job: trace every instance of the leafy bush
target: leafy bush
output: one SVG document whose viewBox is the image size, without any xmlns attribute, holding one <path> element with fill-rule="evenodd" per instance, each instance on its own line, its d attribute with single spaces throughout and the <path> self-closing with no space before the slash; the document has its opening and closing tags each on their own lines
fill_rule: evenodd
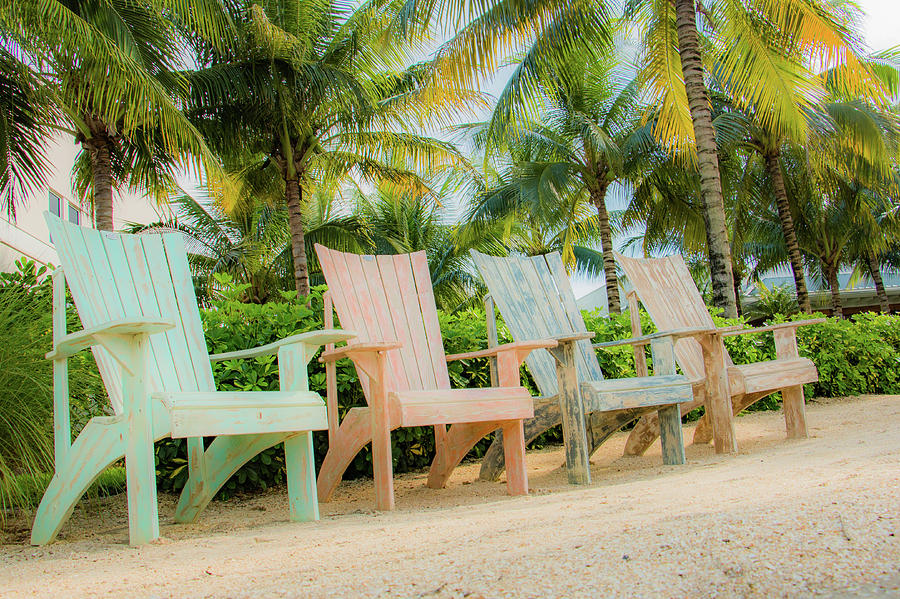
<svg viewBox="0 0 900 599">
<path fill-rule="evenodd" d="M 43 474 L 53 471 L 53 413 L 52 364 L 43 357 L 52 345 L 52 289 L 47 267 L 37 267 L 33 261 L 22 259 L 16 263 L 16 272 L 0 273 L 0 355 L 0 522 L 9 510 L 32 505 L 36 491 L 22 480 L 48 481 L 50 477 Z M 72 424 L 77 434 L 90 417 L 100 412 L 105 404 L 106 395 L 91 354 L 83 351 L 69 361 Z M 81 328 L 74 310 L 68 310 L 68 331 Z"/>
<path fill-rule="evenodd" d="M 746 308 L 744 315 L 747 320 L 753 322 L 769 320 L 782 316 L 789 316 L 799 313 L 799 307 L 791 286 L 787 285 L 775 286 L 768 288 L 762 283 L 758 283 L 759 294 L 756 302 Z"/>
<path fill-rule="evenodd" d="M 819 367 L 821 382 L 806 387 L 808 396 L 896 391 L 899 382 L 895 370 L 886 365 L 900 361 L 900 318 L 875 315 L 859 315 L 852 321 L 829 320 L 826 324 L 800 328 L 798 336 L 801 355 L 813 357 Z M 305 303 L 293 302 L 293 293 L 285 293 L 283 302 L 247 305 L 238 301 L 242 288 L 222 280 L 223 294 L 202 314 L 210 353 L 238 350 L 269 343 L 289 335 L 322 327 L 323 287 L 315 288 Z M 273 390 L 278 388 L 277 364 L 273 356 L 224 362 L 213 367 L 220 389 Z M 452 314 L 438 313 L 447 354 L 487 347 L 484 310 L 472 308 Z M 434 452 L 433 430 L 429 427 L 394 430 L 392 438 L 395 473 L 428 467 Z M 251 460 L 224 488 L 225 496 L 240 490 L 263 489 L 284 480 L 284 453 L 278 446 Z M 157 449 L 159 483 L 163 489 L 179 490 L 187 477 L 184 440 L 159 442 Z M 725 342 L 736 364 L 775 359 L 772 333 L 728 337 Z M 449 371 L 453 387 L 485 387 L 491 385 L 487 358 L 450 362 Z M 595 343 L 631 337 L 628 314 L 608 316 L 585 312 L 586 327 L 596 332 Z M 337 364 L 340 417 L 353 407 L 366 405 L 352 364 L 345 359 Z M 609 378 L 635 376 L 632 348 L 624 345 L 597 353 L 603 373 Z M 371 455 L 368 446 L 357 456 L 344 475 L 348 478 L 371 475 Z M 310 365 L 310 388 L 325 396 L 325 368 L 315 360 Z M 314 434 L 315 453 L 320 461 L 327 450 L 327 435 L 322 432 Z M 553 429 L 534 442 L 533 446 L 562 442 L 561 431 Z M 780 400 L 777 394 L 753 405 L 750 409 L 777 409 Z M 475 447 L 469 457 L 481 457 L 492 439 L 486 438 Z M 641 314 L 643 334 L 657 330 L 647 315 Z M 498 335 L 501 343 L 512 340 L 500 320 Z M 720 327 L 743 323 L 714 316 Z M 535 384 L 525 372 L 524 384 L 536 393 Z M 702 415 L 702 408 L 688 416 L 692 420 Z M 652 367 L 648 348 L 648 364 Z"/>
<path fill-rule="evenodd" d="M 0 509 L 31 504 L 42 493 L 52 469 L 52 365 L 42 357 L 51 345 L 51 294 L 45 271 L 29 263 L 20 263 L 18 273 L 0 275 L 0 330 L 5 341 L 0 351 Z M 826 323 L 798 329 L 800 354 L 813 358 L 819 368 L 820 381 L 805 388 L 809 397 L 900 392 L 900 317 L 861 313 L 848 320 L 829 319 Z M 293 293 L 284 293 L 281 301 L 258 305 L 237 301 L 245 289 L 221 278 L 219 296 L 201 314 L 210 354 L 238 350 L 269 343 L 290 335 L 323 327 L 323 287 L 316 287 L 304 302 L 296 301 Z M 90 353 L 84 351 L 70 361 L 73 427 L 76 433 L 91 416 L 103 413 L 107 399 Z M 219 390 L 278 390 L 278 369 L 274 356 L 216 363 L 213 368 Z M 458 353 L 487 347 L 484 310 L 473 308 L 452 314 L 438 313 L 447 353 Z M 284 481 L 284 459 L 282 447 L 272 448 L 255 457 L 225 485 L 223 496 L 242 490 L 264 489 Z M 428 467 L 434 452 L 432 428 L 399 429 L 392 434 L 394 466 L 397 473 Z M 156 446 L 158 484 L 163 490 L 179 491 L 187 477 L 185 440 L 164 440 Z M 726 337 L 727 348 L 736 363 L 751 363 L 776 357 L 771 333 Z M 487 387 L 490 383 L 487 358 L 449 363 L 449 371 L 453 387 Z M 336 364 L 341 418 L 353 407 L 366 405 L 354 368 L 348 360 Z M 588 328 L 596 332 L 595 342 L 631 337 L 629 315 L 604 317 L 594 312 L 583 314 Z M 608 378 L 635 376 L 632 351 L 629 345 L 597 352 L 601 367 Z M 371 455 L 368 447 L 359 453 L 346 472 L 347 478 L 371 475 Z M 310 366 L 310 388 L 325 395 L 325 368 L 314 359 Z M 315 452 L 320 461 L 327 451 L 327 433 L 314 434 Z M 533 445 L 562 441 L 559 430 L 548 432 Z M 758 409 L 774 409 L 779 403 L 777 395 L 754 405 Z M 480 457 L 491 441 L 486 438 L 475 447 L 471 457 Z M 80 328 L 74 310 L 69 309 L 69 331 Z M 646 314 L 642 314 L 642 332 L 656 331 Z M 501 344 L 511 339 L 501 320 L 499 334 Z M 742 322 L 713 317 L 722 326 Z M 536 393 L 533 381 L 525 374 L 523 383 Z M 105 493 L 122 487 L 111 483 Z"/>
</svg>

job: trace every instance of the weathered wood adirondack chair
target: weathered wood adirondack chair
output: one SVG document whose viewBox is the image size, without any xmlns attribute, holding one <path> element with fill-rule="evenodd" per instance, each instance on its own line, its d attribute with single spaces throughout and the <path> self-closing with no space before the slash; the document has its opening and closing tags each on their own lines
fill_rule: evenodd
<svg viewBox="0 0 900 599">
<path fill-rule="evenodd" d="M 547 352 L 534 352 L 527 357 L 526 364 L 543 397 L 537 402 L 535 419 L 526 422 L 525 435 L 527 443 L 552 426 L 563 423 L 568 475 L 570 483 L 590 483 L 589 456 L 605 440 L 624 425 L 649 412 L 657 413 L 663 424 L 662 446 L 664 464 L 684 464 L 680 404 L 692 399 L 691 386 L 685 377 L 675 374 L 673 343 L 684 331 L 667 332 L 641 338 L 591 345 L 588 340 L 594 334 L 587 331 L 559 254 L 531 257 L 494 257 L 471 251 L 475 263 L 491 294 L 486 302 L 490 343 L 496 343 L 496 329 L 493 319 L 495 302 L 514 339 L 556 338 L 560 346 Z M 605 380 L 593 348 L 638 343 L 642 350 L 647 343 L 651 344 L 656 376 Z M 482 462 L 482 478 L 494 479 L 503 468 L 500 452 L 500 441 L 495 441 Z"/>
<path fill-rule="evenodd" d="M 818 374 L 813 361 L 799 356 L 796 339 L 796 327 L 820 322 L 824 319 L 812 319 L 750 329 L 738 327 L 717 328 L 680 255 L 651 259 L 637 259 L 616 255 L 616 259 L 635 289 L 628 295 L 629 309 L 632 315 L 638 315 L 638 298 L 660 330 L 681 327 L 698 327 L 705 330 L 676 342 L 675 353 L 677 362 L 694 387 L 695 399 L 683 407 L 689 410 L 706 403 L 706 414 L 695 430 L 693 443 L 707 443 L 714 438 L 717 453 L 737 451 L 733 416 L 756 401 L 776 391 L 782 392 L 787 434 L 791 439 L 807 437 L 803 384 L 818 381 Z M 724 346 L 723 337 L 771 330 L 775 336 L 776 360 L 736 366 Z M 642 454 L 658 434 L 658 423 L 650 416 L 645 416 L 632 431 L 626 445 L 626 454 Z M 633 334 L 640 335 L 640 320 L 632 317 Z M 639 371 L 647 368 L 642 356 L 636 356 Z"/>
<path fill-rule="evenodd" d="M 167 436 L 188 438 L 189 479 L 177 505 L 175 521 L 192 522 L 224 483 L 248 459 L 283 440 L 285 447 L 291 520 L 318 519 L 311 431 L 327 427 L 326 408 L 321 397 L 307 389 L 307 365 L 320 345 L 353 337 L 350 333 L 334 330 L 300 334 L 260 348 L 212 356 L 208 355 L 182 239 L 174 234 L 138 236 L 106 233 L 75 226 L 49 214 L 47 220 L 62 266 L 54 272 L 53 350 L 46 356 L 54 363 L 54 426 L 56 471 L 37 510 L 31 540 L 34 545 L 52 541 L 91 482 L 106 468 L 125 456 L 130 544 L 146 543 L 159 536 L 153 441 Z M 72 443 L 69 416 L 67 357 L 87 348 L 92 348 L 115 414 L 92 419 Z M 216 392 L 210 361 L 253 357 L 278 353 L 281 392 Z M 85 330 L 66 335 L 65 290 L 67 281 Z M 203 436 L 220 435 L 205 449 Z"/>
<path fill-rule="evenodd" d="M 390 431 L 398 427 L 435 426 L 436 452 L 426 486 L 441 489 L 456 466 L 476 442 L 494 430 L 502 429 L 507 442 L 504 449 L 508 465 L 507 488 L 511 495 L 528 493 L 522 420 L 533 416 L 532 397 L 519 381 L 519 365 L 531 350 L 557 346 L 553 340 L 521 342 L 467 354 L 445 356 L 425 251 L 410 254 L 371 256 L 341 253 L 316 244 L 316 251 L 329 288 L 329 297 L 342 325 L 352 327 L 359 335 L 343 347 L 325 350 L 320 359 L 328 364 L 345 356 L 354 361 L 369 407 L 350 409 L 338 427 L 336 390 L 333 367 L 328 369 L 329 449 L 319 472 L 318 489 L 320 501 L 328 501 L 353 457 L 371 440 L 377 509 L 389 510 L 394 508 Z M 474 389 L 451 389 L 446 362 L 453 360 L 495 355 L 499 363 L 499 387 Z M 330 302 L 326 302 L 326 324 L 332 316 Z"/>
</svg>

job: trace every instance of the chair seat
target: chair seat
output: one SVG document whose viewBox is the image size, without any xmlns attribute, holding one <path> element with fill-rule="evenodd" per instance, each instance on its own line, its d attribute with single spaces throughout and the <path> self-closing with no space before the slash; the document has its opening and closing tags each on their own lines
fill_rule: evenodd
<svg viewBox="0 0 900 599">
<path fill-rule="evenodd" d="M 666 375 L 664 376 L 638 377 L 582 382 L 580 386 L 586 412 L 617 410 L 653 406 L 660 406 L 691 401 L 693 397 L 692 385 L 683 375 Z"/>
<path fill-rule="evenodd" d="M 818 381 L 818 373 L 814 364 L 809 358 L 794 358 L 761 362 L 744 365 L 735 365 L 728 368 L 730 391 L 732 396 L 736 396 L 764 392 L 771 392 L 781 389 Z"/>
<path fill-rule="evenodd" d="M 390 393 L 391 411 L 399 415 L 400 425 L 405 427 L 444 424 L 500 421 L 532 418 L 534 414 L 532 397 L 525 387 L 496 387 L 494 388 L 430 390 L 424 391 L 403 391 Z"/>
<path fill-rule="evenodd" d="M 327 416 L 325 403 L 318 394 L 308 391 L 264 391 L 248 392 L 223 391 L 219 392 L 158 392 L 153 394 L 153 399 L 162 403 L 169 412 L 172 422 L 172 436 L 176 438 L 183 437 L 272 433 L 328 429 Z"/>
</svg>

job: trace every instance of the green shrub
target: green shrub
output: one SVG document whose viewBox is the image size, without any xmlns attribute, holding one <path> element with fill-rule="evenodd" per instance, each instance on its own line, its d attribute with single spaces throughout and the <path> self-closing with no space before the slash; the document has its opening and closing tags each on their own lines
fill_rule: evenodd
<svg viewBox="0 0 900 599">
<path fill-rule="evenodd" d="M 43 491 L 52 469 L 52 366 L 42 357 L 51 345 L 50 286 L 44 271 L 24 262 L 17 273 L 0 275 L 0 331 L 5 341 L 0 347 L 0 508 L 31 505 Z M 900 317 L 861 313 L 848 320 L 829 319 L 823 324 L 798 329 L 799 353 L 812 358 L 819 368 L 820 382 L 807 386 L 807 396 L 854 395 L 864 393 L 900 393 Z M 296 301 L 293 293 L 285 293 L 282 301 L 258 305 L 238 302 L 242 289 L 224 277 L 219 280 L 221 293 L 201 315 L 210 354 L 261 346 L 290 335 L 323 327 L 323 287 L 316 287 L 304 302 Z M 106 410 L 106 397 L 90 353 L 84 351 L 70 361 L 73 427 L 76 433 L 90 417 Z M 219 390 L 278 390 L 277 362 L 272 356 L 253 359 L 221 362 L 212 367 Z M 459 353 L 487 347 L 484 311 L 474 308 L 452 314 L 438 313 L 447 353 Z M 284 481 L 284 459 L 282 447 L 272 448 L 255 457 L 226 484 L 222 496 L 245 490 L 264 489 Z M 392 435 L 395 473 L 427 468 L 434 453 L 433 430 L 429 427 L 396 430 Z M 156 445 L 158 483 L 163 490 L 179 491 L 187 477 L 185 440 L 164 440 Z M 775 358 L 771 333 L 726 337 L 726 344 L 735 363 L 748 363 Z M 353 365 L 346 359 L 336 365 L 341 418 L 353 407 L 366 405 Z M 487 358 L 449 363 L 451 382 L 454 387 L 487 387 L 490 383 Z M 629 315 L 602 316 L 585 312 L 586 327 L 596 332 L 595 343 L 631 337 Z M 629 345 L 597 352 L 601 368 L 608 379 L 634 376 L 633 354 Z M 371 455 L 368 447 L 358 454 L 347 470 L 345 477 L 371 476 Z M 325 396 L 325 367 L 313 359 L 309 371 L 311 389 Z M 324 431 L 314 434 L 315 453 L 320 461 L 327 449 L 327 435 Z M 562 441 L 559 430 L 552 430 L 535 441 L 533 446 Z M 754 405 L 758 409 L 773 409 L 780 403 L 777 395 Z M 491 441 L 485 438 L 469 455 L 480 458 Z M 656 331 L 646 314 L 641 314 L 643 334 Z M 81 328 L 71 308 L 68 317 L 70 331 Z M 499 334 L 501 344 L 511 339 L 501 320 Z M 523 383 L 536 393 L 534 382 L 525 374 Z M 713 316 L 719 325 L 741 323 Z M 115 492 L 121 485 L 110 484 L 104 492 Z"/>
<path fill-rule="evenodd" d="M 813 357 L 819 366 L 821 381 L 806 388 L 809 396 L 874 392 L 895 392 L 898 384 L 895 369 L 884 367 L 892 360 L 895 365 L 900 357 L 900 318 L 861 314 L 850 321 L 829 320 L 826 324 L 801 328 L 798 337 L 801 355 Z M 222 281 L 225 292 L 202 316 L 211 353 L 243 349 L 272 342 L 285 336 L 322 327 L 323 287 L 315 288 L 305 303 L 293 301 L 293 294 L 285 294 L 285 301 L 260 305 L 237 302 L 241 289 Z M 218 386 L 223 389 L 265 390 L 278 388 L 277 365 L 272 356 L 217 364 L 214 369 Z M 447 354 L 469 351 L 487 347 L 484 310 L 472 308 L 452 314 L 438 313 Z M 392 434 L 394 466 L 396 473 L 427 468 L 434 453 L 433 430 L 429 427 L 396 430 Z M 224 488 L 225 496 L 240 490 L 263 489 L 284 480 L 283 452 L 279 446 L 250 461 Z M 179 490 L 187 476 L 184 442 L 167 440 L 157 445 L 159 483 L 164 489 Z M 750 363 L 775 358 L 772 333 L 727 337 L 726 344 L 736 363 Z M 485 387 L 491 385 L 487 358 L 450 362 L 448 367 L 453 387 Z M 631 337 L 629 315 L 602 316 L 597 312 L 583 313 L 587 328 L 596 332 L 595 343 Z M 352 407 L 366 405 L 352 364 L 345 360 L 337 363 L 340 417 Z M 598 360 L 607 379 L 635 376 L 632 348 L 628 345 L 598 352 Z M 371 476 L 371 454 L 367 446 L 347 469 L 345 477 Z M 325 395 L 325 368 L 314 360 L 310 368 L 310 389 Z M 562 442 L 561 431 L 553 429 L 532 443 L 532 447 Z M 322 432 L 314 434 L 315 453 L 320 461 L 327 450 L 327 435 Z M 781 399 L 776 395 L 756 403 L 750 409 L 777 409 Z M 469 457 L 481 457 L 492 439 L 487 438 L 475 446 Z M 657 330 L 647 315 L 641 314 L 643 334 Z M 500 320 L 498 334 L 500 343 L 512 340 Z M 729 320 L 713 316 L 720 326 L 740 324 L 741 320 Z M 524 384 L 536 393 L 535 384 L 525 372 Z M 693 421 L 702 414 L 702 407 L 686 417 Z M 648 348 L 647 360 L 652 369 Z"/>
<path fill-rule="evenodd" d="M 790 316 L 800 312 L 799 306 L 793 292 L 793 286 L 788 284 L 768 288 L 761 281 L 758 285 L 759 294 L 757 300 L 744 311 L 744 317 L 749 321 L 758 321 L 771 320 L 780 316 Z"/>
<path fill-rule="evenodd" d="M 43 357 L 52 346 L 52 289 L 47 267 L 37 267 L 34 262 L 24 259 L 16 262 L 17 271 L 0 274 L 0 405 L 0 522 L 9 510 L 32 506 L 36 490 L 21 480 L 45 481 L 50 479 L 43 474 L 53 471 L 53 413 L 52 364 Z M 101 412 L 106 405 L 106 395 L 91 354 L 83 352 L 69 360 L 71 418 L 76 434 L 91 417 Z M 74 310 L 68 310 L 68 331 L 81 328 Z"/>
</svg>

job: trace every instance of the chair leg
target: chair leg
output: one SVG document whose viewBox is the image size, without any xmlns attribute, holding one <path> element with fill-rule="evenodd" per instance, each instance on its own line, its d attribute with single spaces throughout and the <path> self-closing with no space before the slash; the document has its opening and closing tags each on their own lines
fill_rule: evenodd
<svg viewBox="0 0 900 599">
<path fill-rule="evenodd" d="M 576 368 L 575 351 L 575 343 L 569 342 L 561 345 L 557 351 L 556 369 L 559 392 L 559 401 L 561 410 L 566 460 L 567 476 L 569 484 L 590 484 L 589 446 L 587 441 L 584 402 L 579 390 Z"/>
<path fill-rule="evenodd" d="M 709 418 L 707 414 L 704 414 L 699 420 L 695 428 L 692 443 L 696 445 L 704 445 L 710 443 L 713 437 L 712 426 Z"/>
<path fill-rule="evenodd" d="M 376 509 L 382 511 L 394 510 L 395 504 L 394 498 L 391 429 L 386 420 L 385 410 L 373 409 L 371 413 L 372 429 L 372 460 L 375 485 Z"/>
<path fill-rule="evenodd" d="M 341 479 L 343 474 L 356 455 L 372 440 L 370 408 L 353 408 L 346 414 L 335 435 L 333 443 L 329 447 L 318 474 L 317 484 L 318 500 L 322 502 L 328 502 Z"/>
<path fill-rule="evenodd" d="M 804 394 L 802 385 L 782 389 L 783 407 L 786 425 L 787 437 L 793 439 L 800 439 L 809 437 L 806 423 Z"/>
<path fill-rule="evenodd" d="M 269 433 L 249 435 L 223 435 L 216 438 L 202 455 L 203 466 L 191 474 L 179 498 L 175 513 L 175 521 L 181 523 L 193 522 L 229 478 L 252 457 L 290 437 L 293 433 Z M 201 471 L 206 476 L 200 476 Z"/>
<path fill-rule="evenodd" d="M 534 406 L 534 418 L 524 421 L 524 434 L 526 446 L 539 436 L 549 429 L 560 424 L 562 420 L 559 403 L 554 400 Z M 479 476 L 482 481 L 498 481 L 505 468 L 503 436 L 502 430 L 497 433 L 482 460 Z"/>
<path fill-rule="evenodd" d="M 643 415 L 632 430 L 627 439 L 623 454 L 625 455 L 632 456 L 639 456 L 643 455 L 656 439 L 659 435 L 659 418 L 657 412 Z"/>
<path fill-rule="evenodd" d="M 659 435 L 659 418 L 657 412 L 654 412 L 643 415 L 627 438 L 624 455 L 636 456 L 643 455 L 649 447 L 656 439 Z M 703 399 L 697 399 L 695 394 L 695 400 L 681 404 L 681 412 L 685 414 L 697 407 L 703 404 Z M 697 443 L 696 433 L 693 442 Z"/>
<path fill-rule="evenodd" d="M 315 463 L 312 439 L 313 435 L 311 431 L 306 431 L 284 440 L 290 513 L 290 520 L 295 521 L 313 521 L 319 519 L 319 513 L 316 489 L 316 482 Z"/>
<path fill-rule="evenodd" d="M 771 394 L 764 392 L 757 392 L 739 396 L 732 397 L 733 412 L 736 417 L 742 411 L 760 399 Z M 694 444 L 704 444 L 709 443 L 712 439 L 712 430 L 711 423 L 705 418 L 701 418 L 695 430 L 693 441 Z"/>
<path fill-rule="evenodd" d="M 682 431 L 680 408 L 680 404 L 673 404 L 660 408 L 657 412 L 660 424 L 660 433 L 663 463 L 667 465 L 681 465 L 685 463 L 685 455 Z"/>
<path fill-rule="evenodd" d="M 84 428 L 69 450 L 65 462 L 56 465 L 56 472 L 43 496 L 36 513 L 31 536 L 31 545 L 42 545 L 53 541 L 73 511 L 74 507 L 94 480 L 107 468 L 126 454 L 127 423 L 122 416 L 108 418 L 94 418 Z"/>
<path fill-rule="evenodd" d="M 509 421 L 503 426 L 504 452 L 507 474 L 507 490 L 510 495 L 528 495 L 528 484 L 525 457 L 524 429 L 522 420 Z"/>
<path fill-rule="evenodd" d="M 138 418 L 139 422 L 130 423 L 126 447 L 125 459 L 130 545 L 144 544 L 159 538 L 159 532 L 154 447 L 149 423 L 144 422 L 145 418 Z M 136 414 L 128 414 L 133 418 Z"/>
<path fill-rule="evenodd" d="M 443 488 L 455 468 L 475 444 L 491 432 L 501 427 L 501 422 L 478 422 L 474 423 L 461 423 L 452 425 L 443 444 L 439 446 L 431 466 L 426 486 L 435 489 Z"/>
</svg>

